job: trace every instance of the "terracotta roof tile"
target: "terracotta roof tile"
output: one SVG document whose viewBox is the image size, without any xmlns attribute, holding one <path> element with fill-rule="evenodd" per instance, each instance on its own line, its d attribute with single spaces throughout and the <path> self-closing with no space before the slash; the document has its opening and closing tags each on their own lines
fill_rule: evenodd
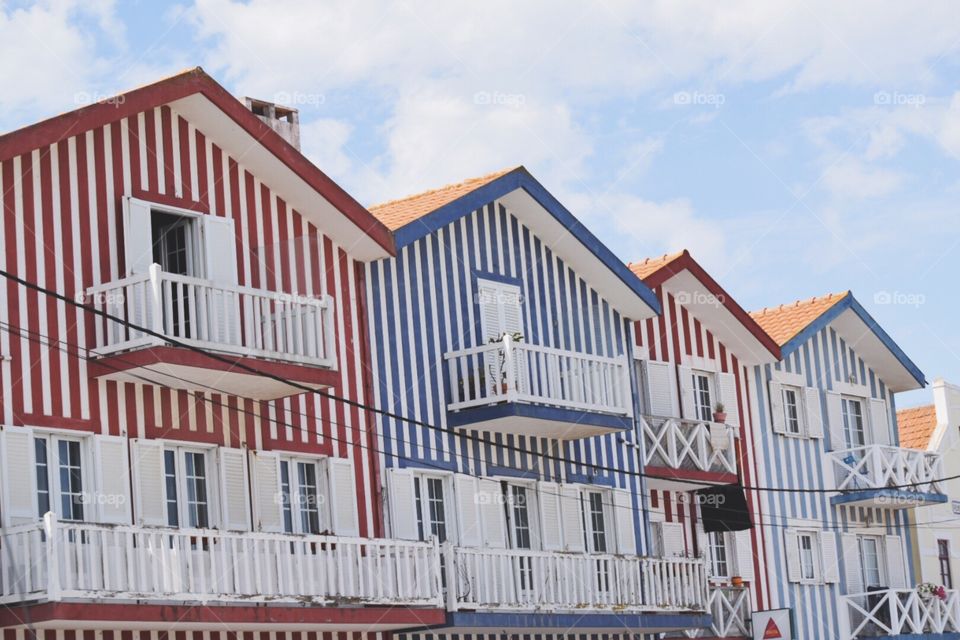
<svg viewBox="0 0 960 640">
<path fill-rule="evenodd" d="M 651 275 L 664 266 L 684 255 L 685 251 L 678 252 L 664 255 L 659 257 L 647 258 L 638 262 L 628 263 L 628 266 L 634 274 L 641 279 L 644 279 Z"/>
<path fill-rule="evenodd" d="M 897 420 L 901 447 L 926 450 L 937 424 L 937 418 L 934 404 L 918 407 L 902 409 L 897 411 Z"/>
<path fill-rule="evenodd" d="M 483 176 L 469 179 L 463 181 L 402 198 L 386 202 L 369 207 L 369 211 L 391 230 L 396 230 L 417 219 L 424 216 L 518 168 L 512 167 Z"/>
<path fill-rule="evenodd" d="M 751 316 L 781 347 L 802 331 L 817 318 L 833 306 L 848 296 L 850 292 L 846 292 L 825 295 L 778 306 L 766 308 L 759 311 L 750 312 Z"/>
</svg>

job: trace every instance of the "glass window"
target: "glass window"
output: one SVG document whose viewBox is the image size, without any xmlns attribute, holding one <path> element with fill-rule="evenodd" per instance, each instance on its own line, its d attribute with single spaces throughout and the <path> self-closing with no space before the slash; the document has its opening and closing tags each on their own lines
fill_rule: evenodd
<svg viewBox="0 0 960 640">
<path fill-rule="evenodd" d="M 588 500 L 587 506 L 589 510 L 589 519 L 590 527 L 589 532 L 592 544 L 590 550 L 597 553 L 605 553 L 608 551 L 607 538 L 607 529 L 605 519 L 605 513 L 603 501 L 604 494 L 600 492 L 590 492 L 587 494 Z"/>
<path fill-rule="evenodd" d="M 317 535 L 323 532 L 323 521 L 321 507 L 323 502 L 321 480 L 318 462 L 313 460 L 282 459 L 280 463 L 280 471 L 281 493 L 284 529 L 285 532 Z"/>
<path fill-rule="evenodd" d="M 842 414 L 847 443 L 848 448 L 855 448 L 864 446 L 866 443 L 863 414 L 861 401 L 849 398 L 842 398 Z"/>
<path fill-rule="evenodd" d="M 165 479 L 167 512 L 167 525 L 175 527 L 179 527 L 179 509 L 177 479 L 177 469 L 176 452 L 172 450 L 164 450 Z"/>
<path fill-rule="evenodd" d="M 444 479 L 439 477 L 423 476 L 415 476 L 414 482 L 418 527 L 421 539 L 424 540 L 435 535 L 441 543 L 446 542 L 448 531 L 446 521 L 446 506 L 444 500 Z"/>
<path fill-rule="evenodd" d="M 209 527 L 209 509 L 207 487 L 206 455 L 202 452 L 186 451 L 184 456 L 185 466 L 185 475 L 188 521 L 189 527 L 204 528 Z"/>
<path fill-rule="evenodd" d="M 724 533 L 720 532 L 709 532 L 708 536 L 709 556 L 711 572 L 712 577 L 729 577 L 729 567 Z"/>
<path fill-rule="evenodd" d="M 702 421 L 712 421 L 713 409 L 710 390 L 710 379 L 707 374 L 697 373 L 693 373 L 694 404 L 697 418 Z"/>
<path fill-rule="evenodd" d="M 35 468 L 38 514 L 42 516 L 50 511 L 55 511 L 60 518 L 67 520 L 82 521 L 84 517 L 84 502 L 82 444 L 80 440 L 50 436 L 35 437 Z"/>
<path fill-rule="evenodd" d="M 863 536 L 859 539 L 860 547 L 863 583 L 866 588 L 882 586 L 883 584 L 880 561 L 880 543 L 878 539 L 873 537 Z"/>
<path fill-rule="evenodd" d="M 801 579 L 811 581 L 816 579 L 816 556 L 814 548 L 814 534 L 808 533 L 801 533 L 798 537 L 800 559 Z"/>
<path fill-rule="evenodd" d="M 517 485 L 508 485 L 510 500 L 510 516 L 514 546 L 520 549 L 531 549 L 532 545 L 527 488 Z"/>
<path fill-rule="evenodd" d="M 298 489 L 298 507 L 300 515 L 302 533 L 320 534 L 320 526 L 317 469 L 316 463 L 298 462 L 297 467 Z"/>
<path fill-rule="evenodd" d="M 36 473 L 38 496 L 38 513 L 42 516 L 49 512 L 51 506 L 49 476 L 49 469 L 47 455 L 47 443 L 45 439 L 38 437 L 35 441 L 35 457 Z"/>
<path fill-rule="evenodd" d="M 283 459 L 280 463 L 281 497 L 282 501 L 284 528 L 285 533 L 294 533 L 290 479 L 289 462 Z"/>
<path fill-rule="evenodd" d="M 799 416 L 798 395 L 797 389 L 786 387 L 783 390 L 783 403 L 785 415 L 785 424 L 787 432 L 791 434 L 801 434 L 801 428 Z"/>
<path fill-rule="evenodd" d="M 940 570 L 941 582 L 947 589 L 953 589 L 952 578 L 952 570 L 950 558 L 949 540 L 941 539 L 937 541 L 938 551 L 938 558 Z"/>
<path fill-rule="evenodd" d="M 210 516 L 210 496 L 208 488 L 208 468 L 206 452 L 175 447 L 164 450 L 164 476 L 166 493 L 167 519 L 168 526 L 183 526 L 191 528 L 207 528 L 211 527 Z"/>
</svg>

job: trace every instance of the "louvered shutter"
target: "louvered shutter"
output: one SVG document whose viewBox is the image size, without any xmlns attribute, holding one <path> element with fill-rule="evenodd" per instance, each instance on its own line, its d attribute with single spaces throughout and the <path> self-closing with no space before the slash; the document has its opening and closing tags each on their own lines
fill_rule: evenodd
<svg viewBox="0 0 960 640">
<path fill-rule="evenodd" d="M 246 461 L 247 457 L 242 449 L 219 447 L 218 452 L 218 467 L 220 479 L 221 513 L 221 528 L 225 530 L 240 531 L 250 531 L 250 516 L 248 494 L 249 481 Z"/>
<path fill-rule="evenodd" d="M 823 581 L 826 583 L 839 583 L 839 563 L 836 534 L 831 531 L 822 531 L 819 536 L 821 543 L 821 555 L 823 567 Z"/>
<path fill-rule="evenodd" d="M 859 544 L 857 536 L 853 534 L 842 534 L 843 559 L 846 582 L 846 591 L 847 595 L 859 594 L 864 592 L 863 578 L 861 573 L 860 552 Z"/>
<path fill-rule="evenodd" d="M 644 361 L 644 377 L 646 381 L 647 407 L 650 415 L 661 417 L 673 417 L 677 415 L 674 402 L 676 385 L 675 384 L 675 369 L 672 363 L 652 361 Z"/>
<path fill-rule="evenodd" d="M 805 407 L 804 414 L 806 435 L 815 438 L 823 438 L 823 419 L 820 398 L 820 391 L 816 388 L 807 387 L 803 389 L 804 403 Z"/>
<path fill-rule="evenodd" d="M 884 547 L 886 559 L 887 579 L 887 586 L 894 589 L 902 589 L 908 587 L 904 553 L 901 537 L 894 535 L 888 535 L 884 537 Z"/>
<path fill-rule="evenodd" d="M 251 450 L 249 456 L 250 470 L 253 480 L 253 487 L 254 525 L 257 530 L 265 532 L 280 532 L 284 531 L 283 506 L 284 497 L 281 488 L 279 465 L 279 456 L 274 452 Z"/>
<path fill-rule="evenodd" d="M 617 552 L 626 555 L 635 555 L 637 550 L 634 517 L 634 512 L 632 496 L 629 491 L 615 488 L 612 492 L 612 507 L 616 529 Z"/>
<path fill-rule="evenodd" d="M 414 473 L 408 469 L 388 469 L 386 474 L 387 482 L 387 495 L 390 512 L 391 528 L 392 537 L 397 539 L 412 540 L 418 540 L 420 536 L 416 513 L 416 499 L 414 481 Z"/>
<path fill-rule="evenodd" d="M 331 457 L 326 459 L 330 508 L 329 510 L 331 529 L 335 535 L 350 537 L 360 536 L 356 479 L 352 461 L 347 459 Z"/>
<path fill-rule="evenodd" d="M 135 520 L 138 525 L 157 526 L 167 525 L 165 480 L 164 475 L 164 451 L 162 441 L 154 440 L 135 439 L 131 441 L 131 459 L 134 476 Z"/>
<path fill-rule="evenodd" d="M 502 491 L 500 483 L 494 480 L 484 479 L 479 479 L 477 483 L 477 493 L 479 498 L 482 539 L 483 546 L 490 548 L 505 548 L 507 544 L 506 514 L 504 509 Z"/>
<path fill-rule="evenodd" d="M 121 436 L 111 436 L 99 435 L 92 438 L 94 466 L 96 481 L 98 516 L 100 522 L 112 524 L 131 524 L 130 472 L 127 437 Z"/>
<path fill-rule="evenodd" d="M 153 243 L 152 234 L 151 211 L 149 203 L 125 196 L 123 200 L 124 218 L 124 249 L 127 275 L 146 274 L 153 263 Z"/>
<path fill-rule="evenodd" d="M 699 420 L 696 409 L 693 386 L 693 377 L 692 368 L 685 366 L 676 366 L 679 382 L 681 413 L 682 417 L 688 420 Z"/>
<path fill-rule="evenodd" d="M 783 401 L 782 385 L 778 381 L 770 380 L 768 384 L 770 403 L 770 417 L 772 428 L 775 433 L 786 434 L 786 426 L 785 413 Z"/>
<path fill-rule="evenodd" d="M 485 344 L 491 340 L 497 339 L 505 330 L 501 323 L 501 316 L 498 302 L 499 298 L 499 291 L 495 284 L 487 281 L 478 280 L 478 298 L 480 313 L 481 336 L 477 343 Z"/>
<path fill-rule="evenodd" d="M 205 264 L 205 278 L 219 287 L 230 289 L 236 287 L 238 283 L 236 248 L 236 239 L 233 219 L 211 215 L 201 216 Z M 208 300 L 209 305 L 210 323 L 216 333 L 210 339 L 220 344 L 239 345 L 239 299 L 231 291 L 217 291 Z M 278 317 L 275 321 L 286 323 L 286 318 Z M 300 318 L 292 318 L 295 323 Z"/>
<path fill-rule="evenodd" d="M 846 443 L 843 424 L 842 409 L 842 401 L 840 393 L 826 391 L 827 420 L 830 437 L 830 446 L 832 451 L 839 451 L 847 448 Z"/>
<path fill-rule="evenodd" d="M 870 425 L 874 443 L 882 445 L 891 445 L 890 425 L 886 402 L 881 399 L 872 398 L 869 400 L 870 418 Z"/>
<path fill-rule="evenodd" d="M 800 564 L 799 545 L 798 534 L 794 531 L 784 530 L 784 544 L 786 560 L 788 581 L 793 582 L 800 582 L 802 574 Z"/>
<path fill-rule="evenodd" d="M 561 507 L 560 484 L 552 482 L 538 482 L 537 484 L 542 546 L 545 551 L 563 550 L 563 542 L 561 518 Z"/>
<path fill-rule="evenodd" d="M 582 552 L 586 550 L 581 501 L 579 486 L 565 484 L 560 487 L 562 524 L 563 534 L 564 550 Z"/>
<path fill-rule="evenodd" d="M 482 532 L 480 522 L 480 514 L 479 503 L 482 496 L 478 495 L 477 478 L 457 473 L 454 477 L 454 483 L 458 520 L 459 544 L 466 547 L 482 547 Z"/>
<path fill-rule="evenodd" d="M 2 457 L 1 479 L 3 523 L 7 527 L 34 521 L 43 514 L 37 513 L 34 461 L 34 446 L 32 430 L 28 428 L 7 426 L 0 431 L 0 450 Z"/>
<path fill-rule="evenodd" d="M 727 416 L 726 423 L 737 427 L 740 426 L 738 393 L 737 392 L 735 375 L 731 373 L 718 373 L 716 377 L 720 401 L 724 405 Z"/>
<path fill-rule="evenodd" d="M 667 558 L 674 557 L 681 557 L 686 555 L 685 534 L 683 524 L 671 522 L 656 523 L 658 531 L 659 545 L 662 556 Z"/>
<path fill-rule="evenodd" d="M 750 530 L 736 531 L 731 534 L 736 555 L 736 562 L 739 575 L 747 582 L 752 582 L 754 578 L 754 554 Z"/>
</svg>

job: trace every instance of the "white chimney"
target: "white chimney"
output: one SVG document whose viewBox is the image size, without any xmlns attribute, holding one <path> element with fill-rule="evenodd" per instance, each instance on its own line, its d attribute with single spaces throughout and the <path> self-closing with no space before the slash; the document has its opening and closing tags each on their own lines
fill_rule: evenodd
<svg viewBox="0 0 960 640">
<path fill-rule="evenodd" d="M 272 129 L 298 150 L 300 150 L 299 110 L 269 102 L 245 96 L 244 101 L 247 108 Z"/>
</svg>

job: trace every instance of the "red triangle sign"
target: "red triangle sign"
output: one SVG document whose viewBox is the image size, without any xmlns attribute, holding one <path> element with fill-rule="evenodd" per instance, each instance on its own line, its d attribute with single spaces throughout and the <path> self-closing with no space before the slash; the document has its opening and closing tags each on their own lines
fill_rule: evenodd
<svg viewBox="0 0 960 640">
<path fill-rule="evenodd" d="M 773 619 L 769 619 L 767 624 L 763 636 L 763 640 L 778 639 L 783 637 L 777 625 Z"/>
</svg>

